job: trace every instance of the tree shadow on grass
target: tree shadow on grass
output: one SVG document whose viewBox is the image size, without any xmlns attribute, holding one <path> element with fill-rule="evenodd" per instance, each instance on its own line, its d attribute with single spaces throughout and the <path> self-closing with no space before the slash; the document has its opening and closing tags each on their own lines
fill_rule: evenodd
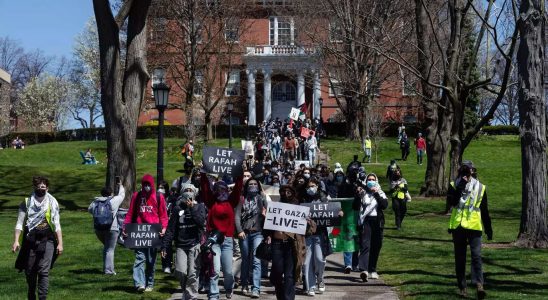
<svg viewBox="0 0 548 300">
<path fill-rule="evenodd" d="M 126 285 L 116 285 L 114 286 L 110 286 L 104 287 L 103 286 L 102 291 L 113 291 L 124 292 L 137 295 L 136 292 L 136 288 L 132 286 Z"/>
<path fill-rule="evenodd" d="M 99 269 L 93 268 L 88 268 L 86 269 L 81 269 L 73 270 L 69 270 L 69 273 L 76 274 L 104 274 Z"/>
<path fill-rule="evenodd" d="M 383 237 L 388 238 L 404 240 L 423 241 L 437 242 L 452 243 L 452 240 L 450 239 L 438 239 L 430 238 L 416 237 L 402 236 L 398 236 L 386 235 Z"/>
</svg>

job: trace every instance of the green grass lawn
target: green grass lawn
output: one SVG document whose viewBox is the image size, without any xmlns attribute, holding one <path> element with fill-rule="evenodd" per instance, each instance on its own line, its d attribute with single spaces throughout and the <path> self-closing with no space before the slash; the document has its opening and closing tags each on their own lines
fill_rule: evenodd
<svg viewBox="0 0 548 300">
<path fill-rule="evenodd" d="M 31 179 L 33 174 L 44 174 L 50 177 L 52 193 L 62 205 L 61 219 L 64 235 L 65 251 L 52 271 L 50 286 L 50 299 L 134 299 L 138 297 L 133 291 L 131 272 L 133 252 L 118 247 L 116 254 L 117 277 L 106 277 L 100 274 L 102 266 L 100 244 L 93 233 L 91 217 L 85 210 L 93 197 L 98 194 L 104 182 L 105 164 L 83 166 L 78 151 L 91 147 L 100 163 L 105 163 L 106 142 L 69 142 L 32 145 L 23 150 L 4 149 L 0 151 L 0 173 L 3 179 L 0 183 L 0 230 L 5 236 L 0 257 L 0 299 L 23 299 L 27 290 L 23 274 L 17 274 L 13 267 L 15 255 L 10 252 L 17 205 L 31 190 Z M 465 159 L 472 159 L 477 166 L 480 180 L 486 185 L 494 232 L 494 241 L 484 243 L 491 247 L 483 249 L 484 271 L 488 296 L 493 299 L 548 299 L 548 252 L 544 250 L 526 250 L 507 247 L 517 237 L 521 206 L 520 146 L 517 136 L 500 137 L 485 137 L 473 142 L 465 154 Z M 397 288 L 403 299 L 452 299 L 456 294 L 451 237 L 447 232 L 448 216 L 442 215 L 445 205 L 444 199 L 421 199 L 416 197 L 424 178 L 425 164 L 417 166 L 413 150 L 407 162 L 398 161 L 410 186 L 413 198 L 401 231 L 394 230 L 394 220 L 391 207 L 387 208 L 385 237 L 378 270 L 384 280 Z M 329 151 L 332 165 L 338 161 L 345 167 L 355 153 L 362 155 L 359 144 L 338 140 L 322 140 L 322 149 Z M 384 188 L 387 184 L 384 177 L 389 159 L 400 157 L 398 146 L 394 138 L 387 138 L 379 146 L 378 163 L 366 164 L 367 171 L 378 173 Z M 156 175 L 156 140 L 138 140 L 138 177 L 146 172 Z M 170 181 L 180 175 L 183 159 L 177 152 L 182 140 L 169 139 L 165 141 L 166 148 L 164 177 Z M 148 299 L 165 299 L 177 286 L 176 280 L 167 280 L 163 273 L 157 271 L 155 291 L 146 295 Z M 217 140 L 214 145 L 228 145 L 227 140 Z"/>
</svg>

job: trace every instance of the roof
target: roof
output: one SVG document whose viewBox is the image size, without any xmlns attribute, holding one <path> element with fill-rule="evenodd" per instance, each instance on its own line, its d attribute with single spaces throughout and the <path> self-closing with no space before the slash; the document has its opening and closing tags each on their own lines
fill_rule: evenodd
<svg viewBox="0 0 548 300">
<path fill-rule="evenodd" d="M 4 70 L 0 68 L 0 79 L 6 82 L 11 83 L 11 78 L 10 74 L 5 71 Z"/>
</svg>

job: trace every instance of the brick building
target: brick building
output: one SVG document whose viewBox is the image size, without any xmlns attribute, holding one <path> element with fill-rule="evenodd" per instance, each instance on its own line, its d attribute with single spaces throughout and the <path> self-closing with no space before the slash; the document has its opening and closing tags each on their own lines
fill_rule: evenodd
<svg viewBox="0 0 548 300">
<path fill-rule="evenodd" d="M 8 134 L 10 130 L 10 100 L 11 80 L 11 76 L 7 72 L 0 68 L 0 137 Z"/>
</svg>

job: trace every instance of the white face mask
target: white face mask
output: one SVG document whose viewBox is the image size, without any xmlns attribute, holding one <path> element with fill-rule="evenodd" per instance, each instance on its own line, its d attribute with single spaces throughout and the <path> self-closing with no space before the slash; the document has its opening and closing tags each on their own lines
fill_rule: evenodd
<svg viewBox="0 0 548 300">
<path fill-rule="evenodd" d="M 150 192 L 151 191 L 151 187 L 149 186 L 144 186 L 143 188 L 146 192 Z"/>
<path fill-rule="evenodd" d="M 312 195 L 311 196 L 316 194 L 317 190 L 317 187 L 309 187 L 308 189 L 307 187 L 307 191 L 306 189 L 308 195 Z"/>
<path fill-rule="evenodd" d="M 159 191 L 157 192 L 164 194 L 165 194 L 165 189 L 161 188 L 157 190 Z"/>
</svg>

